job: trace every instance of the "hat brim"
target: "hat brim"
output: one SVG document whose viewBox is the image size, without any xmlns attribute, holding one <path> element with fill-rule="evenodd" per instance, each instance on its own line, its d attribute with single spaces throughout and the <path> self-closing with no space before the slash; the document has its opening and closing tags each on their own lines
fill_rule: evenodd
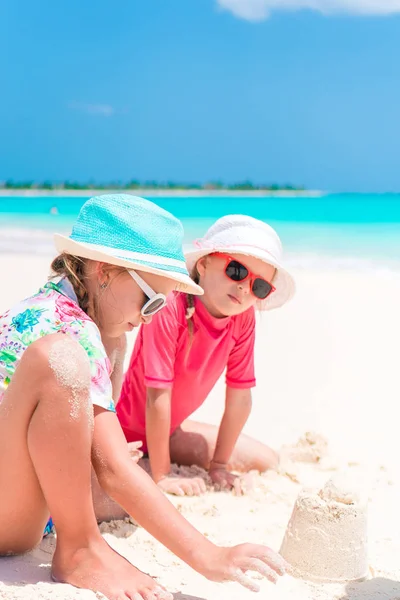
<svg viewBox="0 0 400 600">
<path fill-rule="evenodd" d="M 189 273 L 191 273 L 199 259 L 212 253 L 237 254 L 254 257 L 276 268 L 276 272 L 272 283 L 276 289 L 273 293 L 264 300 L 262 300 L 256 305 L 262 310 L 270 310 L 281 307 L 290 300 L 291 300 L 295 293 L 296 287 L 294 279 L 290 273 L 270 254 L 267 251 L 260 248 L 249 248 L 249 246 L 232 245 L 229 246 L 185 251 L 185 256 Z"/>
<path fill-rule="evenodd" d="M 185 293 L 196 295 L 201 295 L 204 293 L 203 289 L 192 280 L 188 274 L 178 272 L 173 270 L 167 265 L 161 265 L 157 267 L 146 263 L 146 260 L 137 260 L 113 255 L 101 246 L 88 245 L 83 242 L 79 242 L 61 234 L 54 234 L 54 241 L 56 249 L 60 253 L 65 253 L 118 266 L 158 275 L 172 280 L 177 282 L 176 290 Z"/>
</svg>

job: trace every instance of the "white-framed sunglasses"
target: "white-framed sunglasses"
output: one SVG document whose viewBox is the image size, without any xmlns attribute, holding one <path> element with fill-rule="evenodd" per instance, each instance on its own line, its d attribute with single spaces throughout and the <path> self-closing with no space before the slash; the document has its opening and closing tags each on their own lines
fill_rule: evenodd
<svg viewBox="0 0 400 600">
<path fill-rule="evenodd" d="M 148 299 L 142 307 L 141 310 L 141 315 L 146 318 L 155 314 L 163 308 L 164 308 L 167 303 L 167 300 L 165 295 L 161 293 L 156 293 L 140 276 L 136 271 L 132 270 L 128 270 L 129 273 L 134 280 L 140 288 L 148 298 Z"/>
</svg>

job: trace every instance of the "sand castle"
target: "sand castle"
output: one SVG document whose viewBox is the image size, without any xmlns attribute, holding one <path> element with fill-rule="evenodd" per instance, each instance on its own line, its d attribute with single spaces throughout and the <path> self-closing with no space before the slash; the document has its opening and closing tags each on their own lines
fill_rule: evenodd
<svg viewBox="0 0 400 600">
<path fill-rule="evenodd" d="M 367 503 L 344 477 L 329 480 L 319 492 L 303 490 L 297 498 L 281 547 L 280 552 L 292 567 L 295 576 L 318 582 L 337 582 L 360 581 L 368 578 L 367 539 Z"/>
</svg>

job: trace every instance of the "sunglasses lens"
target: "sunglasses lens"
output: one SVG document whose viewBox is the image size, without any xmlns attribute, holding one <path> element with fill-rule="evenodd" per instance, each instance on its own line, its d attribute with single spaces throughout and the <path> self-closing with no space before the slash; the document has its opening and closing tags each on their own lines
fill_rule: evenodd
<svg viewBox="0 0 400 600">
<path fill-rule="evenodd" d="M 271 284 L 266 281 L 266 280 L 259 278 L 255 278 L 252 285 L 252 291 L 255 296 L 260 299 L 265 299 L 271 292 L 273 288 L 272 288 Z"/>
<path fill-rule="evenodd" d="M 143 316 L 149 316 L 156 313 L 157 312 L 165 305 L 165 300 L 161 298 L 155 298 L 154 300 L 147 302 L 144 306 L 141 311 Z"/>
<path fill-rule="evenodd" d="M 248 275 L 248 271 L 246 267 L 240 263 L 234 260 L 229 262 L 226 268 L 226 274 L 231 280 L 236 281 L 241 281 L 245 279 Z"/>
</svg>

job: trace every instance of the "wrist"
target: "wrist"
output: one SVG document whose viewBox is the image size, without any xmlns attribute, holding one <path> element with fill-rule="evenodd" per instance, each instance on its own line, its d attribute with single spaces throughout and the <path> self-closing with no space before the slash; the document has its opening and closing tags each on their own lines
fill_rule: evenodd
<svg viewBox="0 0 400 600">
<path fill-rule="evenodd" d="M 227 462 L 218 461 L 214 459 L 212 459 L 210 463 L 209 470 L 209 471 L 216 470 L 226 470 L 227 468 Z"/>
<path fill-rule="evenodd" d="M 220 548 L 206 538 L 203 538 L 202 543 L 197 545 L 193 551 L 189 561 L 186 561 L 193 569 L 207 578 L 212 579 L 212 573 L 219 561 L 219 554 Z"/>
<path fill-rule="evenodd" d="M 170 475 L 170 472 L 161 471 L 158 472 L 152 473 L 152 478 L 154 482 L 158 484 L 159 483 L 165 479 Z"/>
</svg>

